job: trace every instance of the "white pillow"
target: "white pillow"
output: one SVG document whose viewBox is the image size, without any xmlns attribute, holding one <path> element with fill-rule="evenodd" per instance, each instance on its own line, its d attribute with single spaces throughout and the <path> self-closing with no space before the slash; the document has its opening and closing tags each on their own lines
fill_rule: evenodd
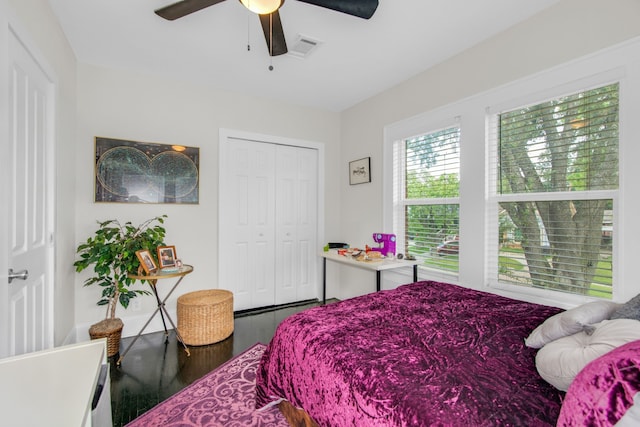
<svg viewBox="0 0 640 427">
<path fill-rule="evenodd" d="M 640 340 L 640 321 L 631 319 L 616 319 L 614 320 L 605 320 L 595 326 L 593 333 L 589 335 L 585 332 L 581 332 L 552 341 L 539 350 L 536 356 L 536 367 L 542 378 L 560 390 L 566 391 L 577 374 L 590 362 L 620 346 L 632 341 Z"/>
<path fill-rule="evenodd" d="M 633 399 L 634 403 L 631 407 L 629 407 L 625 413 L 618 421 L 615 425 L 615 427 L 637 427 L 640 423 L 640 392 L 635 394 Z"/>
<path fill-rule="evenodd" d="M 541 348 L 546 344 L 557 339 L 577 333 L 582 331 L 585 326 L 591 325 L 602 321 L 609 318 L 613 312 L 619 308 L 621 304 L 608 301 L 593 301 L 557 314 L 547 319 L 540 325 L 532 331 L 530 335 L 525 339 L 525 345 L 531 348 Z"/>
</svg>

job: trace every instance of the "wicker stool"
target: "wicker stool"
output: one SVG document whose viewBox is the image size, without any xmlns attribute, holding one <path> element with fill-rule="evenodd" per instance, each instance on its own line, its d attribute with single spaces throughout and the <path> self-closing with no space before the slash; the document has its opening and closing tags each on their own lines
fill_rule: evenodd
<svg viewBox="0 0 640 427">
<path fill-rule="evenodd" d="M 180 296 L 177 301 L 177 329 L 185 344 L 197 346 L 215 343 L 223 340 L 231 335 L 234 329 L 233 304 L 233 295 L 231 291 L 216 289 L 191 292 Z"/>
</svg>

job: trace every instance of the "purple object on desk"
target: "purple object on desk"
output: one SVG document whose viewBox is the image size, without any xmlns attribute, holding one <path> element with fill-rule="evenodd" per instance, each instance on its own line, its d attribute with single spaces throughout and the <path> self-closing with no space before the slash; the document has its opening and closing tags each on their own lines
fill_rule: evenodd
<svg viewBox="0 0 640 427">
<path fill-rule="evenodd" d="M 396 234 L 374 233 L 373 236 L 373 240 L 382 246 L 375 248 L 370 248 L 370 250 L 379 252 L 386 256 L 386 255 L 392 253 L 395 257 L 396 251 Z"/>
</svg>

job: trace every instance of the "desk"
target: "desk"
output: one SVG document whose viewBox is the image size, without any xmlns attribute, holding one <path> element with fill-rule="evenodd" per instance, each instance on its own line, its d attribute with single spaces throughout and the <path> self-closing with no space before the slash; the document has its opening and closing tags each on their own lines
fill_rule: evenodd
<svg viewBox="0 0 640 427">
<path fill-rule="evenodd" d="M 165 316 L 169 321 L 175 332 L 177 337 L 182 344 L 188 356 L 190 355 L 189 349 L 182 339 L 178 331 L 165 306 L 166 301 L 177 287 L 186 275 L 193 271 L 193 266 L 189 265 L 184 265 L 177 270 L 167 271 L 159 270 L 149 275 L 143 274 L 135 275 L 131 274 L 127 277 L 137 280 L 146 281 L 150 286 L 157 302 L 157 307 L 145 324 L 117 361 L 118 366 L 124 357 L 137 340 L 142 334 L 148 325 L 158 312 L 160 312 L 165 332 L 165 342 L 168 342 L 168 330 L 165 320 Z M 177 278 L 176 282 L 166 296 L 161 300 L 157 291 L 156 285 L 158 280 L 169 278 Z"/>
<path fill-rule="evenodd" d="M 2 417 L 2 425 L 33 427 L 31 426 L 71 426 L 84 427 L 112 425 L 111 412 L 110 391 L 108 382 L 103 383 L 101 403 L 105 405 L 102 409 L 100 419 L 92 419 L 92 401 L 104 367 L 106 374 L 105 381 L 108 381 L 108 372 L 106 338 L 11 357 L 0 360 L 0 413 Z"/>
<path fill-rule="evenodd" d="M 409 260 L 387 259 L 383 259 L 379 261 L 358 261 L 350 256 L 337 255 L 337 252 L 329 250 L 328 252 L 323 252 L 319 255 L 323 258 L 323 295 L 322 300 L 324 305 L 326 302 L 326 266 L 327 260 L 329 260 L 359 268 L 376 271 L 376 291 L 380 291 L 381 287 L 381 271 L 386 270 L 390 270 L 409 266 L 413 267 L 413 281 L 417 283 L 418 277 L 417 270 L 421 261 L 417 260 L 407 261 Z"/>
</svg>

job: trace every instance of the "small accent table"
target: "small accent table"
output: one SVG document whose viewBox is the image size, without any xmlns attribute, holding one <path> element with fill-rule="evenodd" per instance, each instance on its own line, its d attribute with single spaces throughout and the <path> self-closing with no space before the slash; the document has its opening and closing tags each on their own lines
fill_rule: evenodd
<svg viewBox="0 0 640 427">
<path fill-rule="evenodd" d="M 381 271 L 394 269 L 411 266 L 413 269 L 413 280 L 414 282 L 418 281 L 418 265 L 422 262 L 419 260 L 412 260 L 384 259 L 377 261 L 358 261 L 349 256 L 344 256 L 330 250 L 327 252 L 323 252 L 319 255 L 323 258 L 323 293 L 322 300 L 324 305 L 326 302 L 326 266 L 327 260 L 329 260 L 359 268 L 376 271 L 376 291 L 381 291 Z"/>
<path fill-rule="evenodd" d="M 165 271 L 159 270 L 149 275 L 143 274 L 134 275 L 130 273 L 129 278 L 137 280 L 146 281 L 150 286 L 157 302 L 157 307 L 145 324 L 119 358 L 116 365 L 119 365 L 129 350 L 135 343 L 158 312 L 160 312 L 165 332 L 165 342 L 168 342 L 168 330 L 165 320 L 165 316 L 169 321 L 175 332 L 178 339 L 182 344 L 188 356 L 191 356 L 187 346 L 183 341 L 176 326 L 170 316 L 165 306 L 166 301 L 177 287 L 186 275 L 193 271 L 193 266 L 189 265 L 184 265 L 177 270 Z M 161 279 L 167 279 L 170 278 L 178 278 L 178 279 L 166 296 L 161 300 L 156 287 L 157 281 Z"/>
</svg>

